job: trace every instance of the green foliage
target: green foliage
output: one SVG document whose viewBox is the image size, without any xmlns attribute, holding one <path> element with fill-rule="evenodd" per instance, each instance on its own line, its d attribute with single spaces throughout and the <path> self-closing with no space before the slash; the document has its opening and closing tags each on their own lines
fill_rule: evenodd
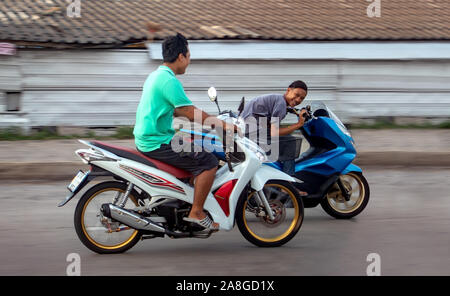
<svg viewBox="0 0 450 296">
<path fill-rule="evenodd" d="M 69 139 L 76 138 L 76 135 L 70 136 L 63 136 L 59 135 L 53 130 L 48 128 L 44 128 L 37 131 L 32 132 L 28 135 L 24 134 L 19 128 L 7 128 L 5 129 L 0 129 L 0 141 L 5 141 L 28 140 L 41 140 L 64 139 Z"/>
<path fill-rule="evenodd" d="M 97 136 L 93 130 L 89 130 L 85 135 L 59 135 L 54 128 L 43 128 L 31 131 L 30 134 L 24 134 L 20 128 L 8 128 L 0 129 L 0 141 L 34 140 L 72 139 L 84 138 L 99 139 L 134 139 L 133 130 L 133 126 L 121 126 L 116 129 L 115 135 L 109 136 Z M 347 126 L 351 129 L 450 129 L 450 121 L 446 121 L 442 123 L 438 124 L 424 123 L 426 124 L 397 124 L 388 120 L 378 120 L 373 123 L 353 124 Z"/>
<path fill-rule="evenodd" d="M 448 121 L 438 124 L 427 123 L 419 124 L 398 124 L 391 121 L 378 120 L 373 123 L 351 124 L 347 126 L 351 129 L 450 129 L 450 121 Z"/>
<path fill-rule="evenodd" d="M 112 137 L 119 139 L 132 139 L 134 138 L 133 131 L 134 126 L 129 127 L 127 126 L 123 126 L 118 128 L 117 127 L 116 134 Z"/>
<path fill-rule="evenodd" d="M 85 135 L 80 135 L 76 134 L 70 135 L 61 135 L 57 133 L 56 129 L 52 128 L 43 128 L 36 130 L 32 130 L 29 134 L 25 134 L 20 128 L 10 128 L 0 129 L 0 141 L 7 141 L 30 140 L 44 140 L 67 139 L 89 138 L 102 139 L 133 139 L 133 127 L 124 126 L 122 127 L 118 127 L 115 134 L 111 136 L 97 136 L 93 130 L 89 130 Z"/>
</svg>

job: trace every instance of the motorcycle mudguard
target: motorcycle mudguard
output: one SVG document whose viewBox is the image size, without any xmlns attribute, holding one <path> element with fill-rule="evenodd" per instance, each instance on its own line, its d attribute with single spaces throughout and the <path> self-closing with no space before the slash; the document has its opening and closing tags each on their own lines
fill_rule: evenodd
<svg viewBox="0 0 450 296">
<path fill-rule="evenodd" d="M 86 172 L 86 176 L 83 181 L 79 184 L 75 191 L 69 193 L 63 201 L 58 204 L 58 207 L 61 207 L 68 203 L 74 196 L 78 193 L 92 180 L 96 177 L 98 177 L 92 174 L 91 173 L 92 172 Z"/>
<path fill-rule="evenodd" d="M 90 182 L 95 178 L 97 177 L 112 176 L 113 174 L 109 172 L 105 171 L 97 171 L 93 172 L 91 168 L 91 171 L 84 172 L 86 173 L 86 178 L 82 181 L 74 192 L 70 192 L 63 201 L 58 204 L 58 207 L 61 207 L 65 205 L 76 195 Z"/>
<path fill-rule="evenodd" d="M 258 191 L 263 189 L 264 186 L 268 180 L 274 180 L 274 179 L 287 181 L 290 182 L 295 182 L 295 179 L 287 174 L 283 172 L 268 165 L 262 165 L 257 171 L 251 180 L 251 186 L 254 190 Z"/>
<path fill-rule="evenodd" d="M 352 163 L 346 167 L 342 172 L 341 174 L 343 175 L 347 174 L 351 172 L 357 172 L 362 173 L 362 169 Z"/>
</svg>

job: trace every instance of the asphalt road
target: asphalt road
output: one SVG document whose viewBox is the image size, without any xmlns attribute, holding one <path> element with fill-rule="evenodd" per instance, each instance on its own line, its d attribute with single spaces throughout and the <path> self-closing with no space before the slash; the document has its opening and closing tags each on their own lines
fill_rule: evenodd
<svg viewBox="0 0 450 296">
<path fill-rule="evenodd" d="M 66 275 L 68 253 L 79 253 L 81 275 L 310 275 L 366 275 L 366 270 L 372 262 L 367 260 L 369 253 L 379 254 L 381 275 L 450 275 L 450 168 L 436 168 L 388 168 L 368 168 L 364 173 L 371 187 L 371 199 L 363 214 L 351 220 L 339 221 L 328 216 L 320 207 L 305 210 L 305 218 L 302 228 L 295 238 L 283 247 L 270 249 L 258 248 L 247 242 L 240 234 L 237 228 L 229 232 L 220 232 L 207 239 L 155 239 L 142 241 L 126 253 L 117 255 L 99 255 L 90 251 L 78 240 L 73 225 L 73 215 L 77 200 L 76 198 L 63 208 L 56 208 L 67 192 L 65 182 L 48 183 L 9 181 L 4 181 L 0 186 L 0 275 Z"/>
</svg>

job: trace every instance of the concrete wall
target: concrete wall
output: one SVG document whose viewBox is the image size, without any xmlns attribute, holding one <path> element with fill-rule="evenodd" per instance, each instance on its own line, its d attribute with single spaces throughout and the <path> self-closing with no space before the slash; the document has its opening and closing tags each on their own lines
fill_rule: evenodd
<svg viewBox="0 0 450 296">
<path fill-rule="evenodd" d="M 186 74 L 179 77 L 193 103 L 208 112 L 214 113 L 218 110 L 207 98 L 207 88 L 214 85 L 218 90 L 221 109 L 235 109 L 243 95 L 248 100 L 258 95 L 275 92 L 282 93 L 293 80 L 305 80 L 310 88 L 307 100 L 323 100 L 347 123 L 359 118 L 370 118 L 380 116 L 406 116 L 450 118 L 450 60 L 251 60 L 193 60 Z M 160 65 L 161 60 L 151 60 L 145 50 L 96 50 L 74 51 L 46 50 L 18 50 L 17 55 L 12 57 L 0 56 L 0 125 L 55 126 L 113 126 L 134 124 L 136 110 L 141 94 L 141 88 L 148 74 Z M 7 92 L 21 92 L 20 111 L 12 112 L 5 111 Z"/>
</svg>

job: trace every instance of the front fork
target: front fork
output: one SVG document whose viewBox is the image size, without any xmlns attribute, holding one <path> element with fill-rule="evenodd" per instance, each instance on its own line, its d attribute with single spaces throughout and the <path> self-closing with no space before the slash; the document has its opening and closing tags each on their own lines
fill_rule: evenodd
<svg viewBox="0 0 450 296">
<path fill-rule="evenodd" d="M 345 200 L 348 201 L 350 200 L 350 195 L 349 193 L 342 182 L 341 178 L 339 177 L 337 181 L 337 183 L 339 187 L 339 189 L 340 189 Z"/>
<path fill-rule="evenodd" d="M 260 190 L 256 192 L 256 196 L 258 203 L 262 204 L 264 206 L 265 210 L 269 217 L 272 221 L 275 219 L 274 214 L 263 191 L 264 190 Z"/>
</svg>

